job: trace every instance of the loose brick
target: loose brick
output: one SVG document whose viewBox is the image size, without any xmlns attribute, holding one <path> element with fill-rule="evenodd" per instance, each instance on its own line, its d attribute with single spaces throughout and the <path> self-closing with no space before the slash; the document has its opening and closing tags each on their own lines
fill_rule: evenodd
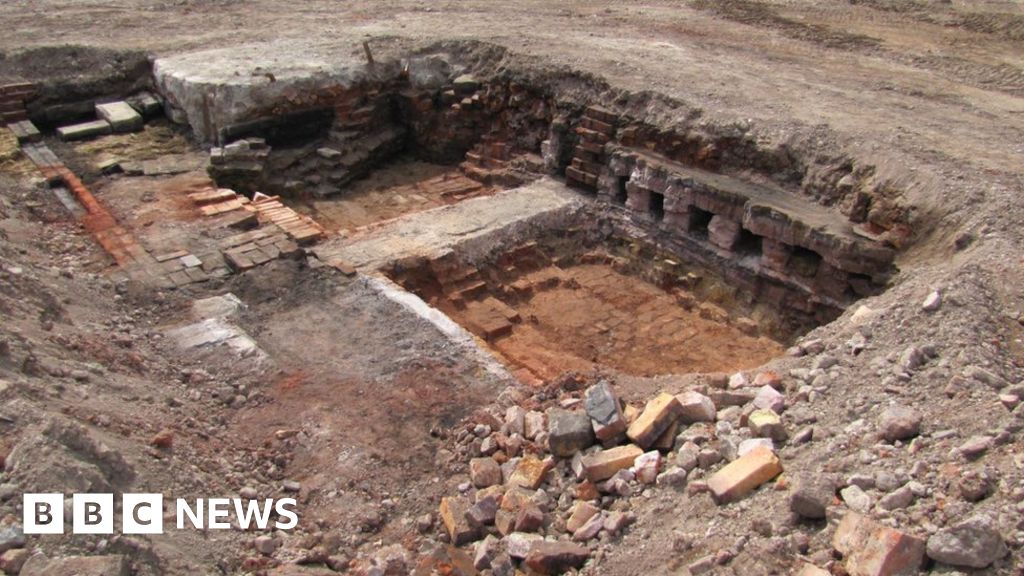
<svg viewBox="0 0 1024 576">
<path fill-rule="evenodd" d="M 572 568 L 578 568 L 584 564 L 589 557 L 589 551 L 586 547 L 566 542 L 552 542 L 543 541 L 533 543 L 525 560 L 526 565 L 532 570 L 540 574 L 560 574 Z"/>
<path fill-rule="evenodd" d="M 855 512 L 849 512 L 840 523 L 833 538 L 833 547 L 844 556 L 846 570 L 852 576 L 909 576 L 917 574 L 924 561 L 925 555 L 925 540 L 879 524 Z"/>
<path fill-rule="evenodd" d="M 676 397 L 667 393 L 662 393 L 648 402 L 643 412 L 629 427 L 627 431 L 627 437 L 643 449 L 650 447 L 672 422 L 679 418 L 682 407 Z"/>
<path fill-rule="evenodd" d="M 680 413 L 680 419 L 685 424 L 689 424 L 699 422 L 714 422 L 716 418 L 716 409 L 715 404 L 710 397 L 695 391 L 688 391 L 676 396 L 681 406 Z"/>
<path fill-rule="evenodd" d="M 781 462 L 773 452 L 763 447 L 759 447 L 727 465 L 713 475 L 707 482 L 708 487 L 717 502 L 723 504 L 738 500 L 762 484 L 770 480 L 782 472 Z"/>
<path fill-rule="evenodd" d="M 461 497 L 443 497 L 439 509 L 441 518 L 453 544 L 457 546 L 467 543 L 475 539 L 478 531 L 472 527 L 466 517 L 466 513 L 470 508 L 470 503 L 468 499 Z"/>
<path fill-rule="evenodd" d="M 636 458 L 643 454 L 643 450 L 635 445 L 624 445 L 595 453 L 584 457 L 582 461 L 585 475 L 592 482 L 599 482 L 610 478 L 617 472 L 628 468 L 632 466 Z"/>
<path fill-rule="evenodd" d="M 531 455 L 527 455 L 520 460 L 515 470 L 508 480 L 507 484 L 533 490 L 537 489 L 543 482 L 548 469 L 545 462 Z"/>
</svg>

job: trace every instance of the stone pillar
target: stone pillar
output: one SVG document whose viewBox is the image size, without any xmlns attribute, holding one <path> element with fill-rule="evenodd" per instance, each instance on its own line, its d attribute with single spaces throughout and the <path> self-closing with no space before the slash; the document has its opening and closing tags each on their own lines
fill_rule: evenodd
<svg viewBox="0 0 1024 576">
<path fill-rule="evenodd" d="M 779 273 L 785 274 L 787 265 L 793 248 L 785 243 L 765 237 L 762 240 L 762 254 L 761 263 L 764 267 Z"/>
<path fill-rule="evenodd" d="M 814 284 L 816 291 L 829 297 L 836 299 L 842 299 L 845 295 L 849 282 L 848 273 L 823 261 L 819 264 Z"/>
<path fill-rule="evenodd" d="M 627 198 L 627 207 L 634 212 L 647 213 L 650 203 L 650 191 L 637 185 L 632 181 L 626 182 Z"/>
<path fill-rule="evenodd" d="M 713 245 L 728 251 L 732 251 L 740 238 L 741 228 L 741 223 L 730 220 L 719 215 L 715 215 L 710 221 L 708 229 L 708 236 L 709 242 Z"/>
</svg>

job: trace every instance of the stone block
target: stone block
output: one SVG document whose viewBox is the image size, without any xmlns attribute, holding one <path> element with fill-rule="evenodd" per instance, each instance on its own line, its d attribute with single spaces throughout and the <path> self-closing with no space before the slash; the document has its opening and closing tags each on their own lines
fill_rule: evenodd
<svg viewBox="0 0 1024 576">
<path fill-rule="evenodd" d="M 651 446 L 672 422 L 678 419 L 681 413 L 681 406 L 678 399 L 673 395 L 666 393 L 662 393 L 648 402 L 640 416 L 627 428 L 627 437 L 640 447 L 645 449 Z"/>
<path fill-rule="evenodd" d="M 909 576 L 917 574 L 924 561 L 925 551 L 925 542 L 920 538 L 879 524 L 855 512 L 849 512 L 841 521 L 833 538 L 833 547 L 844 557 L 845 567 L 850 576 Z"/>
<path fill-rule="evenodd" d="M 781 462 L 773 452 L 765 448 L 757 448 L 727 465 L 710 477 L 706 484 L 717 502 L 723 504 L 738 500 L 764 483 L 769 481 L 782 472 Z"/>
<path fill-rule="evenodd" d="M 722 249 L 732 251 L 740 239 L 741 227 L 740 223 L 723 217 L 716 214 L 710 221 L 708 228 L 708 239 L 710 243 Z"/>
<path fill-rule="evenodd" d="M 475 540 L 479 531 L 471 525 L 466 515 L 471 505 L 468 499 L 463 497 L 443 497 L 440 505 L 439 512 L 443 523 L 450 537 L 451 543 L 456 546 L 462 545 Z"/>
<path fill-rule="evenodd" d="M 630 468 L 638 456 L 643 455 L 643 450 L 635 445 L 624 445 L 595 453 L 583 457 L 582 462 L 586 477 L 592 482 L 599 482 L 610 478 L 618 471 Z"/>
<path fill-rule="evenodd" d="M 72 141 L 85 139 L 107 134 L 111 133 L 111 126 L 106 120 L 97 120 L 68 126 L 60 127 L 57 130 L 58 136 L 65 141 Z"/>
<path fill-rule="evenodd" d="M 589 557 L 589 550 L 585 547 L 574 543 L 541 541 L 532 545 L 525 559 L 526 567 L 539 574 L 561 574 L 569 570 L 581 567 Z"/>
<path fill-rule="evenodd" d="M 603 442 L 614 440 L 626 432 L 627 424 L 622 411 L 620 401 L 609 383 L 604 380 L 586 390 L 585 409 L 592 422 L 593 429 L 597 439 Z"/>
<path fill-rule="evenodd" d="M 579 529 L 592 518 L 600 513 L 600 508 L 588 502 L 578 501 L 573 506 L 570 514 L 566 522 L 566 531 L 572 533 Z"/>
<path fill-rule="evenodd" d="M 698 422 L 714 422 L 716 418 L 716 411 L 715 404 L 710 397 L 695 391 L 688 391 L 676 396 L 681 407 L 680 414 L 680 421 L 685 424 L 690 424 Z"/>
<path fill-rule="evenodd" d="M 558 408 L 553 408 L 547 411 L 548 429 L 548 443 L 550 452 L 556 456 L 567 458 L 578 452 L 594 444 L 595 437 L 590 418 L 586 413 L 569 411 Z"/>
<path fill-rule="evenodd" d="M 97 104 L 95 107 L 96 116 L 100 119 L 107 121 L 110 125 L 113 132 L 118 133 L 126 133 L 143 129 L 144 119 L 139 113 L 126 102 L 122 101 L 112 102 L 113 103 Z"/>
<path fill-rule="evenodd" d="M 503 537 L 503 542 L 507 554 L 512 558 L 521 559 L 525 558 L 536 543 L 543 541 L 543 536 L 537 534 L 513 532 Z"/>
<path fill-rule="evenodd" d="M 532 455 L 527 455 L 520 460 L 515 469 L 509 478 L 507 484 L 532 490 L 536 490 L 543 482 L 548 469 L 546 463 Z"/>
<path fill-rule="evenodd" d="M 471 481 L 476 488 L 485 488 L 503 483 L 502 482 L 502 474 L 500 466 L 495 460 L 489 457 L 483 458 L 473 458 L 470 462 L 470 475 Z"/>
<path fill-rule="evenodd" d="M 752 434 L 756 437 L 770 438 L 775 441 L 781 441 L 786 439 L 787 435 L 784 427 L 778 414 L 770 409 L 759 409 L 752 412 L 748 418 L 748 425 Z"/>
</svg>

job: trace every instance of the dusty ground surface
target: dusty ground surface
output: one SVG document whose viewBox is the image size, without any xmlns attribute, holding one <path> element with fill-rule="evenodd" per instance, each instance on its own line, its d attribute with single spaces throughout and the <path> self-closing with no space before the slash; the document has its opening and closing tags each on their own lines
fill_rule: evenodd
<svg viewBox="0 0 1024 576">
<path fill-rule="evenodd" d="M 781 358 L 768 365 L 784 375 L 791 405 L 784 419 L 793 430 L 812 429 L 813 442 L 783 446 L 779 452 L 788 476 L 827 472 L 845 479 L 857 474 L 874 502 L 891 492 L 886 485 L 914 480 L 925 487 L 912 506 L 873 514 L 890 525 L 928 535 L 979 512 L 992 518 L 1010 551 L 985 573 L 1020 574 L 1023 543 L 1021 409 L 999 395 L 1022 396 L 1021 194 L 1024 190 L 1024 9 L 1019 2 L 803 1 L 353 3 L 116 0 L 70 4 L 49 0 L 11 0 L 0 5 L 4 76 L 70 83 L 75 71 L 131 69 L 141 56 L 275 39 L 359 47 L 365 39 L 383 56 L 449 39 L 482 40 L 510 48 L 506 64 L 548 71 L 557 65 L 603 77 L 610 100 L 625 89 L 633 112 L 670 129 L 731 130 L 757 140 L 873 168 L 908 208 L 915 241 L 898 261 L 899 273 L 886 293 L 862 302 L 873 311 L 845 316 L 807 336 L 822 341 L 808 356 Z M 310 558 L 343 570 L 350 558 L 402 541 L 411 551 L 440 531 L 415 524 L 466 477 L 464 458 L 445 439 L 457 419 L 496 399 L 504 383 L 370 287 L 292 262 L 277 262 L 267 275 L 247 275 L 172 292 L 141 291 L 110 279 L 107 259 L 58 206 L 5 139 L 0 145 L 0 281 L 0 377 L 4 382 L 3 443 L 8 449 L 2 510 L 17 520 L 20 492 L 35 488 L 149 490 L 192 496 L 232 495 L 244 487 L 280 496 L 284 480 L 300 480 L 304 513 L 318 520 L 287 541 L 280 560 Z M 802 523 L 790 517 L 784 487 L 763 489 L 737 505 L 717 506 L 706 495 L 656 488 L 626 500 L 639 519 L 632 530 L 598 544 L 592 574 L 678 573 L 700 558 L 729 548 L 736 557 L 714 569 L 733 574 L 790 573 L 798 556 L 826 566 L 835 522 Z M 128 553 L 140 574 L 250 573 L 265 564 L 247 534 L 180 531 L 166 538 L 44 538 L 30 542 L 50 554 Z M 191 300 L 232 290 L 250 307 L 237 320 L 273 361 L 257 369 L 231 356 L 194 358 L 163 337 L 167 328 L 188 323 Z M 120 217 L 159 239 L 159 223 L 146 191 L 175 185 L 174 177 L 105 180 L 93 175 Z M 922 434 L 910 446 L 877 438 L 879 412 L 892 403 L 912 406 L 922 414 Z M 622 378 L 622 395 L 638 406 L 658 391 L 706 385 L 699 377 Z M 957 448 L 980 434 L 991 440 L 984 455 L 966 460 Z M 183 153 L 176 135 L 158 135 L 151 154 Z M 173 451 L 148 446 L 162 428 L 175 432 Z M 131 54 L 51 49 L 64 44 L 137 51 Z M 926 313 L 920 304 L 932 289 L 942 293 L 942 307 Z M 579 393 L 557 389 L 532 400 L 539 405 Z M 982 498 L 961 478 L 988 478 Z M 103 457 L 102 442 L 128 463 Z"/>
</svg>

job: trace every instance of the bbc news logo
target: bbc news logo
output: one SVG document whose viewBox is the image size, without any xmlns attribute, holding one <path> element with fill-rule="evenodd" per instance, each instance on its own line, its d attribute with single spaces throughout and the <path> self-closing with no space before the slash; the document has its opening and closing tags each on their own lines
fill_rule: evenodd
<svg viewBox="0 0 1024 576">
<path fill-rule="evenodd" d="M 272 516 L 276 514 L 274 529 L 289 530 L 297 526 L 296 500 L 291 498 L 256 500 L 245 500 L 238 498 L 216 498 L 189 500 L 178 498 L 174 502 L 176 528 L 180 530 L 189 527 L 197 529 L 231 529 L 233 516 L 238 528 L 245 530 L 252 527 L 265 531 L 270 525 Z M 126 493 L 122 497 L 120 530 L 124 534 L 164 534 L 164 500 L 162 494 Z M 114 494 L 73 494 L 71 500 L 72 534 L 114 534 L 115 525 Z M 26 493 L 23 497 L 23 525 L 25 534 L 63 534 L 65 530 L 64 516 L 65 495 L 60 493 Z"/>
</svg>

